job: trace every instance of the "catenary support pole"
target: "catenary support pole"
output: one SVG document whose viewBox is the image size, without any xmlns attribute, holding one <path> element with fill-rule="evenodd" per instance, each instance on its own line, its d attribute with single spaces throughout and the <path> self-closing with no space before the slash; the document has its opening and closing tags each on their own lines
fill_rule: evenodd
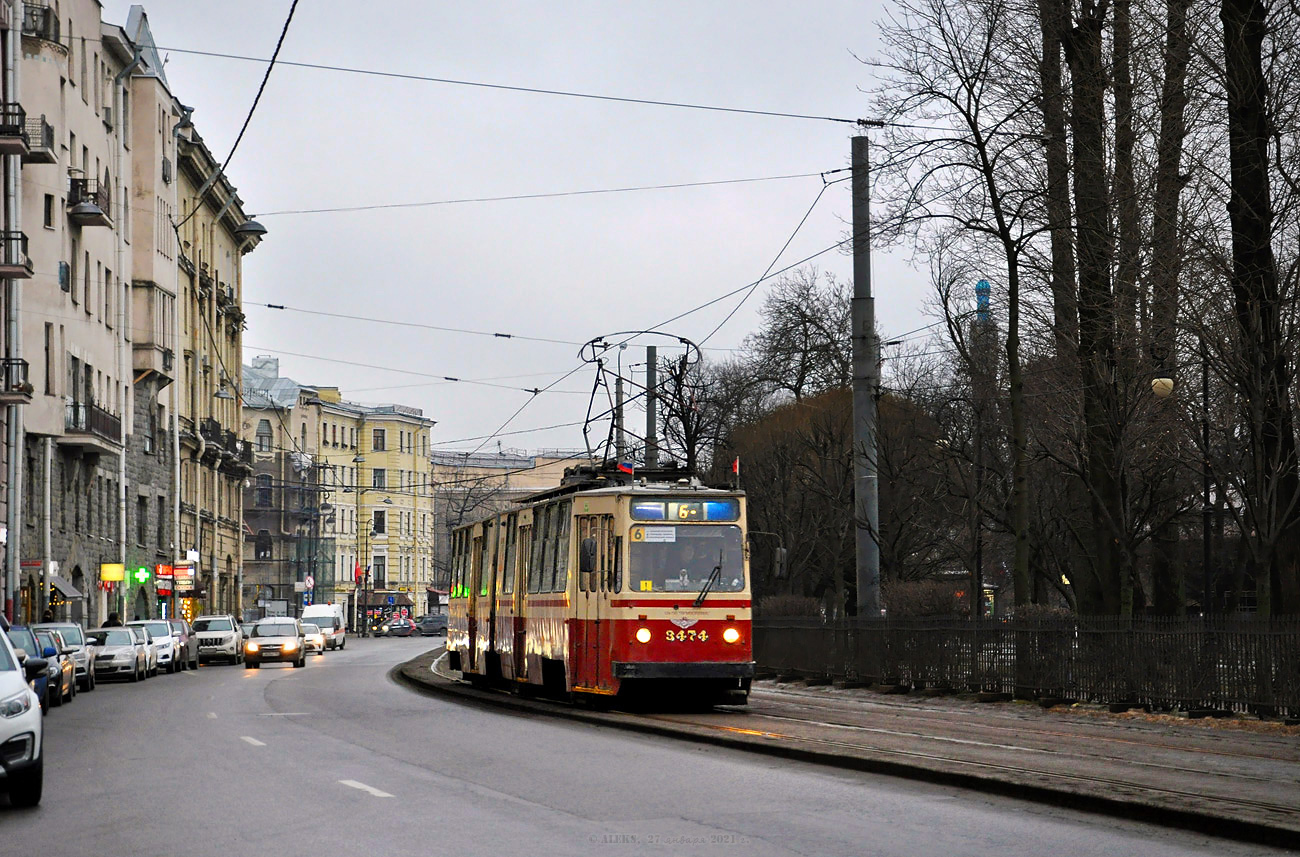
<svg viewBox="0 0 1300 857">
<path fill-rule="evenodd" d="M 624 430 L 624 414 L 623 407 L 624 397 L 623 380 L 620 374 L 616 377 L 615 388 L 615 422 L 616 466 L 623 464 L 626 460 L 626 440 Z"/>
<path fill-rule="evenodd" d="M 658 468 L 657 410 L 657 346 L 647 346 L 646 417 L 645 464 L 646 470 L 653 470 Z"/>
<path fill-rule="evenodd" d="M 865 136 L 853 137 L 851 152 L 854 292 L 851 306 L 853 382 L 855 518 L 856 534 L 857 614 L 861 617 L 880 616 L 879 528 L 876 422 L 876 396 L 879 385 L 879 361 L 870 276 L 868 141 Z"/>
</svg>

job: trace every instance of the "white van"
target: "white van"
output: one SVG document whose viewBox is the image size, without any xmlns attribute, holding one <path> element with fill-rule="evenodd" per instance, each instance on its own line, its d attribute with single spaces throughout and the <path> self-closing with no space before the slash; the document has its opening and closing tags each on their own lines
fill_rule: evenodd
<svg viewBox="0 0 1300 857">
<path fill-rule="evenodd" d="M 330 649 L 343 649 L 345 645 L 345 615 L 343 605 L 334 603 L 308 605 L 304 608 L 301 618 L 302 622 L 315 624 L 319 626 L 325 639 L 326 647 Z"/>
</svg>

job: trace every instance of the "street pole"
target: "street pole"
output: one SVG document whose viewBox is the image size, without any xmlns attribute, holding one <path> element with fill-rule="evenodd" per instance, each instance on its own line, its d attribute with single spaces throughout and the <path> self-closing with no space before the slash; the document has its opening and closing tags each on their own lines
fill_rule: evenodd
<svg viewBox="0 0 1300 857">
<path fill-rule="evenodd" d="M 1209 456 L 1210 432 L 1208 411 L 1209 407 L 1209 367 L 1206 343 L 1203 334 L 1200 343 L 1200 353 L 1202 365 L 1202 415 L 1201 424 L 1203 449 L 1202 454 L 1203 505 L 1202 514 L 1203 593 L 1202 598 L 1202 615 L 1208 617 L 1213 613 L 1214 585 L 1212 567 L 1212 554 L 1211 531 L 1212 527 L 1211 480 Z"/>
<path fill-rule="evenodd" d="M 616 465 L 622 465 L 626 459 L 626 440 L 624 430 L 624 417 L 623 408 L 624 396 L 623 381 L 621 374 L 616 377 L 615 388 L 615 410 L 614 415 L 615 423 Z"/>
<path fill-rule="evenodd" d="M 646 416 L 645 464 L 646 470 L 654 470 L 658 468 L 657 410 L 657 347 L 652 345 L 647 347 Z"/>
<path fill-rule="evenodd" d="M 879 360 L 870 277 L 868 141 L 864 136 L 852 137 L 852 201 L 854 293 L 851 306 L 853 382 L 855 518 L 856 534 L 857 616 L 876 617 L 880 616 L 879 530 L 876 422 L 876 396 L 879 385 Z"/>
</svg>

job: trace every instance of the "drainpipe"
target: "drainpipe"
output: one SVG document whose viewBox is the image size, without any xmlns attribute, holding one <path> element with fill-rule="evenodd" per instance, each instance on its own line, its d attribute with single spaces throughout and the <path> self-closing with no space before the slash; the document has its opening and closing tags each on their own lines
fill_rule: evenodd
<svg viewBox="0 0 1300 857">
<path fill-rule="evenodd" d="M 51 483 L 53 452 L 53 438 L 47 436 L 43 442 L 44 474 L 42 495 L 44 523 L 42 537 L 42 568 L 49 570 L 52 558 L 51 518 L 52 504 L 52 488 Z M 83 593 L 87 613 L 90 605 L 90 599 L 88 593 Z M 44 593 L 48 597 L 48 591 Z"/>
<path fill-rule="evenodd" d="M 173 267 L 173 290 L 175 297 L 173 308 L 173 366 L 177 376 L 172 383 L 169 399 L 171 404 L 173 476 L 172 509 L 172 552 L 173 566 L 179 561 L 182 549 L 180 531 L 180 511 L 182 490 L 179 427 L 181 396 L 180 391 L 183 368 L 183 358 L 180 302 L 183 298 L 180 287 L 179 261 L 183 250 L 179 229 L 173 228 L 176 239 L 175 257 L 176 263 Z M 172 156 L 174 161 L 172 188 L 173 211 L 178 210 L 179 160 L 179 139 L 182 130 L 189 127 L 193 109 L 176 103 L 181 107 L 181 117 L 172 130 Z M 194 533 L 198 532 L 197 510 Z M 194 429 L 198 435 L 198 422 L 194 420 Z M 175 594 L 173 594 L 173 608 L 175 605 Z"/>
<path fill-rule="evenodd" d="M 15 613 L 21 564 L 21 543 L 23 520 L 21 505 L 24 445 L 23 405 L 7 405 L 6 438 L 8 457 L 6 574 L 7 582 L 4 608 L 8 617 L 16 619 Z M 22 3 L 10 2 L 11 28 L 5 33 L 4 88 L 8 100 L 19 101 L 17 60 L 21 47 L 21 27 L 23 8 Z M 6 336 L 6 356 L 17 359 L 22 357 L 21 318 L 21 288 L 15 280 L 5 280 Z M 19 231 L 21 227 L 20 155 L 10 155 L 5 159 L 5 230 Z M 47 569 L 42 569 L 42 584 Z"/>
</svg>

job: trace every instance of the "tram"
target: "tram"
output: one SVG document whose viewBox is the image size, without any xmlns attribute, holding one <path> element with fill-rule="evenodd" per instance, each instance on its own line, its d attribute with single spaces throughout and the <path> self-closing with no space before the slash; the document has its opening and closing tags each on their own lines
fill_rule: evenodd
<svg viewBox="0 0 1300 857">
<path fill-rule="evenodd" d="M 636 476 L 583 466 L 568 469 L 560 486 L 525 498 L 513 508 L 453 530 L 448 637 L 449 666 L 473 683 L 504 686 L 519 694 L 539 693 L 572 699 L 664 694 L 717 705 L 746 703 L 752 678 L 751 596 L 744 493 L 707 488 L 693 478 L 673 478 L 673 470 Z"/>
</svg>

